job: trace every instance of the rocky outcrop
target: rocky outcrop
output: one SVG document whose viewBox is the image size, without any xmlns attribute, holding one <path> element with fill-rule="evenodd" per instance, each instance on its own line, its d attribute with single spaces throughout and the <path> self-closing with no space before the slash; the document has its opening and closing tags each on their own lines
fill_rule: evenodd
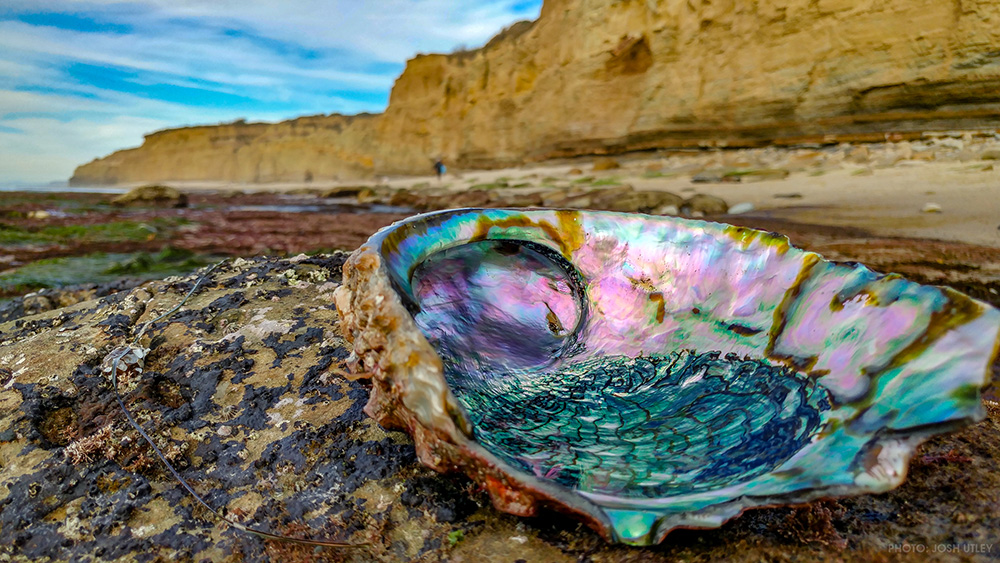
<svg viewBox="0 0 1000 563">
<path fill-rule="evenodd" d="M 1000 89 L 1000 4 L 984 0 L 958 2 L 915 0 L 882 3 L 841 0 L 766 0 L 754 3 L 665 0 L 546 0 L 538 21 L 515 24 L 478 50 L 445 55 L 414 57 L 394 85 L 386 112 L 376 116 L 316 116 L 274 124 L 233 124 L 162 131 L 148 136 L 142 147 L 118 152 L 78 168 L 74 183 L 107 183 L 160 180 L 303 181 L 353 178 L 373 175 L 428 173 L 435 156 L 461 167 L 496 167 L 556 157 L 682 146 L 735 146 L 843 139 L 875 140 L 932 130 L 1000 126 L 996 92 Z"/>
<path fill-rule="evenodd" d="M 187 195 L 172 187 L 161 185 L 148 185 L 135 188 L 126 193 L 112 199 L 110 203 L 115 206 L 123 207 L 132 206 L 150 206 L 180 208 L 187 207 L 188 203 Z"/>
<path fill-rule="evenodd" d="M 147 135 L 141 147 L 120 151 L 77 168 L 70 181 L 71 185 L 116 184 L 155 181 L 196 181 L 217 180 L 243 183 L 304 182 L 369 177 L 374 169 L 374 156 L 377 145 L 373 124 L 377 116 L 363 114 L 356 116 L 337 115 L 304 117 L 275 124 L 237 122 L 214 126 L 191 127 L 161 131 Z"/>
<path fill-rule="evenodd" d="M 793 508 L 755 509 L 718 530 L 675 532 L 664 545 L 640 552 L 626 546 L 612 546 L 566 517 L 519 518 L 497 512 L 486 495 L 464 479 L 436 474 L 418 463 L 411 440 L 404 434 L 383 429 L 361 411 L 369 395 L 368 383 L 345 377 L 342 361 L 348 357 L 333 300 L 345 254 L 232 261 L 214 271 L 177 313 L 150 326 L 138 343 L 148 349 L 142 373 L 129 372 L 120 382 L 126 404 L 174 465 L 210 505 L 246 525 L 295 537 L 369 543 L 366 547 L 333 550 L 269 541 L 221 525 L 185 493 L 122 415 L 102 364 L 112 351 L 129 343 L 145 324 L 182 302 L 198 276 L 160 280 L 33 315 L 26 307 L 0 324 L 0 560 L 381 561 L 577 561 L 588 558 L 612 562 L 648 559 L 872 561 L 899 544 L 977 546 L 997 530 L 996 498 L 1000 487 L 1000 410 L 991 402 L 988 420 L 926 443 L 912 463 L 908 480 L 894 491 Z M 994 280 L 983 284 L 984 272 L 960 267 L 972 260 L 993 266 L 999 261 L 996 250 L 968 245 L 878 238 L 836 239 L 829 229 L 811 233 L 785 225 L 785 231 L 836 259 L 859 259 L 887 269 L 911 262 L 918 280 L 950 278 L 949 284 L 997 304 Z"/>
</svg>

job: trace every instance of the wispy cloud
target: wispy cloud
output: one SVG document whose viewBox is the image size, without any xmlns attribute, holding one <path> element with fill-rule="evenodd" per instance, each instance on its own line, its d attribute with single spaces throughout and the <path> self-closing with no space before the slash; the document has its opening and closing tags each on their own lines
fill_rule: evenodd
<svg viewBox="0 0 1000 563">
<path fill-rule="evenodd" d="M 479 46 L 506 25 L 518 20 L 537 17 L 542 0 L 288 0 L 282 3 L 265 0 L 51 0 L 6 0 L 0 8 L 0 182 L 53 180 L 69 177 L 74 166 L 117 149 L 140 144 L 142 134 L 166 127 L 227 121 L 238 118 L 270 121 L 317 113 L 381 111 L 387 102 L 389 90 L 407 58 L 421 52 L 447 52 L 458 46 Z"/>
</svg>

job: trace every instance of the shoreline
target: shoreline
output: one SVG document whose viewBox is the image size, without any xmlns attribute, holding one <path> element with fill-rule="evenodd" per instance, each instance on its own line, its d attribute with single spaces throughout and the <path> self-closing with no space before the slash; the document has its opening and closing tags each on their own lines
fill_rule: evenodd
<svg viewBox="0 0 1000 563">
<path fill-rule="evenodd" d="M 597 184 L 629 185 L 638 190 L 662 191 L 688 197 L 696 193 L 723 198 L 729 205 L 752 206 L 753 213 L 800 223 L 864 229 L 880 236 L 920 238 L 968 243 L 1000 248 L 1000 162 L 970 158 L 951 160 L 903 160 L 887 165 L 877 162 L 819 161 L 822 150 L 769 149 L 795 160 L 793 169 L 764 167 L 743 155 L 754 151 L 714 152 L 666 157 L 635 155 L 611 159 L 621 167 L 605 171 L 593 171 L 594 158 L 493 170 L 471 170 L 447 174 L 439 181 L 434 175 L 386 178 L 376 180 L 311 183 L 244 184 L 225 182 L 160 182 L 190 194 L 235 194 L 312 195 L 349 187 L 458 194 L 489 185 L 506 192 L 585 188 L 580 180 L 592 177 Z M 144 184 L 129 184 L 103 188 L 119 193 Z M 696 182 L 708 172 L 716 171 L 716 181 Z M 66 188 L 65 193 L 83 193 L 82 189 Z"/>
<path fill-rule="evenodd" d="M 831 260 L 857 260 L 883 273 L 896 272 L 932 283 L 977 283 L 987 292 L 1000 291 L 1000 137 L 976 144 L 958 135 L 935 144 L 907 142 L 819 147 L 748 149 L 574 159 L 502 169 L 451 172 L 440 179 L 431 175 L 379 179 L 374 181 L 255 184 L 219 182 L 162 182 L 182 192 L 189 205 L 176 208 L 177 202 L 148 202 L 138 207 L 115 207 L 110 201 L 132 185 L 105 186 L 98 192 L 48 185 L 38 191 L 0 193 L 0 299 L 25 294 L 39 287 L 63 287 L 67 272 L 89 271 L 96 280 L 118 270 L 158 272 L 185 268 L 184 252 L 197 261 L 213 255 L 239 256 L 286 255 L 354 249 L 380 228 L 411 214 L 438 209 L 470 207 L 543 207 L 638 211 L 697 218 L 786 234 L 794 245 L 818 253 Z"/>
</svg>

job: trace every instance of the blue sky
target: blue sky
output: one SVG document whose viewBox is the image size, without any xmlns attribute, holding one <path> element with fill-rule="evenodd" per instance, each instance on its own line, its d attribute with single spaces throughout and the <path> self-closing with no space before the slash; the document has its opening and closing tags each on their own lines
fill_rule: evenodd
<svg viewBox="0 0 1000 563">
<path fill-rule="evenodd" d="M 1 0 L 0 5 L 0 183 L 43 182 L 68 179 L 75 166 L 113 151 L 141 144 L 143 134 L 170 127 L 246 119 L 252 121 L 278 121 L 302 115 L 383 111 L 393 80 L 402 72 L 406 60 L 418 53 L 449 52 L 459 47 L 478 47 L 513 21 L 537 18 L 542 0 L 83 0 Z"/>
</svg>

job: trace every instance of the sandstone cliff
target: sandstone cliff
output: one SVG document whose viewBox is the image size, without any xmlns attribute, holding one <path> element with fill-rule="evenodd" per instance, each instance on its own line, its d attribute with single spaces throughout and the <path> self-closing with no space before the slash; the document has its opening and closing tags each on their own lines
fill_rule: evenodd
<svg viewBox="0 0 1000 563">
<path fill-rule="evenodd" d="M 293 181 L 298 182 L 343 177 L 360 177 L 370 173 L 373 168 L 373 154 L 377 145 L 371 123 L 377 116 L 364 114 L 357 116 L 343 116 L 339 115 L 304 117 L 276 124 L 238 122 L 213 126 L 190 127 L 161 131 L 147 135 L 142 147 L 120 151 L 77 168 L 70 184 L 107 184 L 171 180 L 179 181 L 220 180 L 250 183 Z"/>
<path fill-rule="evenodd" d="M 889 132 L 1000 126 L 1000 4 L 987 0 L 944 2 L 937 0 L 763 0 L 751 3 L 720 0 L 546 0 L 538 21 L 514 24 L 481 49 L 447 55 L 419 56 L 411 60 L 393 88 L 386 112 L 376 116 L 316 116 L 274 124 L 233 124 L 162 131 L 148 136 L 142 147 L 116 153 L 76 169 L 74 183 L 105 183 L 163 180 L 299 181 L 358 178 L 375 174 L 428 173 L 431 157 L 440 156 L 461 167 L 493 167 L 555 157 L 707 144 L 737 146 L 831 138 L 876 139 Z"/>
</svg>

